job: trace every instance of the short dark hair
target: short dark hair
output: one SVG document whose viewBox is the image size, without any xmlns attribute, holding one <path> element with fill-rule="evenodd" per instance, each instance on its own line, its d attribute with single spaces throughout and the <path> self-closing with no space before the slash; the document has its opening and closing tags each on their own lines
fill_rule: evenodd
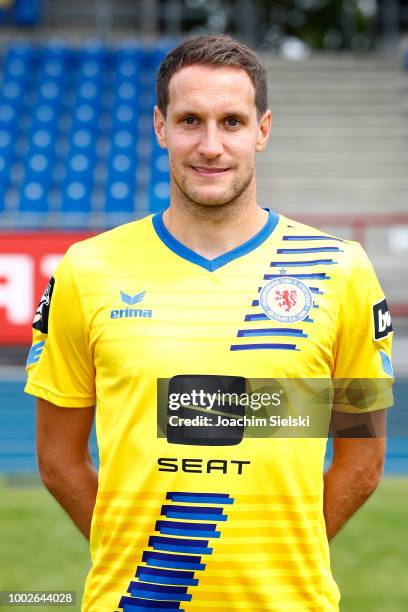
<svg viewBox="0 0 408 612">
<path fill-rule="evenodd" d="M 255 102 L 258 114 L 258 118 L 264 114 L 268 107 L 267 94 L 267 80 L 266 71 L 257 54 L 246 45 L 235 40 L 227 35 L 204 35 L 185 40 L 176 47 L 169 51 L 159 66 L 156 79 L 156 85 L 157 105 L 162 114 L 166 116 L 169 99 L 169 83 L 174 74 L 185 67 L 197 64 L 219 67 L 230 66 L 241 68 L 247 73 L 253 84 L 255 91 Z"/>
</svg>

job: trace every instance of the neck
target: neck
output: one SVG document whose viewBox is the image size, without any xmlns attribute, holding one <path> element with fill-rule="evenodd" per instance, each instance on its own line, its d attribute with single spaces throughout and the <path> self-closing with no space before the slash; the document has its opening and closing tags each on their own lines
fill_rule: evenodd
<svg viewBox="0 0 408 612">
<path fill-rule="evenodd" d="M 163 214 L 163 222 L 170 233 L 180 242 L 201 256 L 211 260 L 237 247 L 250 239 L 260 231 L 267 221 L 268 213 L 257 204 L 255 197 L 245 201 L 236 200 L 222 205 L 199 205 L 191 201 L 185 202 L 176 197 L 171 199 L 170 207 Z"/>
</svg>

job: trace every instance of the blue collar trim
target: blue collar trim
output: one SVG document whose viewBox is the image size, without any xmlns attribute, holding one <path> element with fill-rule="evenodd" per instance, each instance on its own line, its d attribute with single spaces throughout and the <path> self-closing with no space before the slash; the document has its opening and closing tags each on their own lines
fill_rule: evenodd
<svg viewBox="0 0 408 612">
<path fill-rule="evenodd" d="M 163 211 L 154 215 L 152 219 L 153 226 L 160 240 L 173 252 L 188 261 L 202 267 L 211 272 L 240 257 L 244 256 L 258 247 L 269 237 L 277 225 L 279 220 L 279 215 L 266 208 L 269 214 L 267 222 L 261 230 L 246 242 L 239 246 L 211 260 L 208 259 L 198 254 L 178 241 L 168 230 L 164 224 L 163 219 Z"/>
</svg>

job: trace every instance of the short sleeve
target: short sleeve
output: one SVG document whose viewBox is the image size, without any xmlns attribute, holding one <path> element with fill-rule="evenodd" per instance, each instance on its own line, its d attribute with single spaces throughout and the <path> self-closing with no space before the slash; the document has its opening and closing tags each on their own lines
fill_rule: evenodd
<svg viewBox="0 0 408 612">
<path fill-rule="evenodd" d="M 392 324 L 387 302 L 372 265 L 362 247 L 357 243 L 351 243 L 355 250 L 347 280 L 340 300 L 334 356 L 334 378 L 337 390 L 334 408 L 339 410 L 362 411 L 377 410 L 390 407 L 393 403 L 392 390 L 393 374 L 391 358 Z"/>
<path fill-rule="evenodd" d="M 85 318 L 80 294 L 76 283 L 69 249 L 60 262 L 54 276 L 50 281 L 42 297 L 33 321 L 32 344 L 27 361 L 27 381 L 25 392 L 49 401 L 61 407 L 86 407 L 95 404 L 95 374 L 87 324 Z"/>
</svg>

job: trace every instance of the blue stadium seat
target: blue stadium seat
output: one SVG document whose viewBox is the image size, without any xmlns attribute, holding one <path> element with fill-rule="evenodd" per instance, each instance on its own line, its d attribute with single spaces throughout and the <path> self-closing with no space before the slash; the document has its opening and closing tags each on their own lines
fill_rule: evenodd
<svg viewBox="0 0 408 612">
<path fill-rule="evenodd" d="M 43 153 L 35 152 L 27 157 L 24 167 L 25 183 L 40 183 L 46 191 L 50 187 L 52 179 L 52 173 L 53 165 L 49 158 Z"/>
<path fill-rule="evenodd" d="M 19 210 L 23 212 L 38 213 L 45 214 L 48 210 L 48 193 L 44 185 L 40 182 L 34 181 L 36 182 L 25 182 L 20 193 L 20 201 Z"/>
<path fill-rule="evenodd" d="M 170 193 L 169 184 L 166 182 L 157 182 L 155 183 L 152 181 L 149 186 L 149 194 L 148 209 L 150 213 L 154 213 L 159 212 L 164 209 L 168 207 L 170 202 Z"/>
<path fill-rule="evenodd" d="M 134 213 L 135 205 L 135 178 L 133 178 L 126 181 L 118 180 L 108 181 L 105 190 L 105 211 L 108 213 L 127 213 L 131 214 Z"/>
<path fill-rule="evenodd" d="M 85 181 L 69 180 L 64 181 L 62 200 L 62 211 L 68 213 L 89 213 L 91 210 L 91 199 L 92 191 L 91 184 Z"/>
<path fill-rule="evenodd" d="M 14 121 L 7 121 L 7 117 L 2 117 L 1 114 L 2 104 L 0 104 L 0 210 L 4 211 L 6 207 L 6 194 L 11 182 L 13 166 L 16 160 L 16 147 L 18 130 L 17 129 L 17 123 Z"/>
<path fill-rule="evenodd" d="M 114 131 L 110 134 L 111 142 L 111 156 L 115 157 L 120 154 L 124 154 L 130 157 L 136 154 L 136 150 L 137 136 L 135 132 L 129 130 L 123 129 L 118 129 L 120 130 Z"/>
<path fill-rule="evenodd" d="M 0 129 L 4 129 L 14 134 L 17 130 L 18 124 L 18 108 L 13 104 L 2 96 L 0 98 Z"/>
<path fill-rule="evenodd" d="M 169 205 L 170 198 L 169 183 L 169 165 L 167 152 L 159 146 L 156 140 L 154 138 L 150 162 L 149 200 L 149 211 L 153 213 L 161 210 Z"/>
<path fill-rule="evenodd" d="M 8 132 L 0 131 L 0 211 L 3 211 L 5 208 L 5 194 L 10 182 L 10 174 L 12 163 L 12 159 L 13 149 L 9 145 L 10 140 Z"/>
<path fill-rule="evenodd" d="M 134 200 L 136 188 L 136 169 L 137 165 L 135 153 L 131 154 L 123 152 L 117 152 L 117 148 L 112 148 L 110 152 L 108 164 L 108 173 L 105 194 L 105 208 L 106 212 L 128 212 L 130 213 L 134 211 Z"/>
<path fill-rule="evenodd" d="M 45 214 L 53 212 L 88 214 L 102 209 L 108 214 L 121 213 L 123 220 L 134 218 L 136 202 L 145 200 L 149 172 L 150 176 L 150 210 L 165 207 L 168 191 L 168 172 L 164 151 L 156 148 L 152 125 L 155 72 L 166 50 L 162 44 L 145 48 L 133 40 L 123 41 L 113 49 L 96 39 L 87 40 L 78 48 L 71 47 L 62 38 L 53 38 L 40 45 L 17 39 L 8 46 L 3 58 L 2 80 L 0 86 L 0 176 L 1 196 L 5 194 L 13 209 L 17 193 L 19 211 Z M 84 216 L 78 226 L 89 221 Z M 138 200 L 139 189 L 144 198 Z M 0 209 L 5 209 L 3 197 Z"/>
<path fill-rule="evenodd" d="M 34 25 L 39 23 L 42 17 L 42 0 L 15 0 L 14 13 L 14 22 L 19 25 L 27 25 L 25 26 Z"/>
</svg>

